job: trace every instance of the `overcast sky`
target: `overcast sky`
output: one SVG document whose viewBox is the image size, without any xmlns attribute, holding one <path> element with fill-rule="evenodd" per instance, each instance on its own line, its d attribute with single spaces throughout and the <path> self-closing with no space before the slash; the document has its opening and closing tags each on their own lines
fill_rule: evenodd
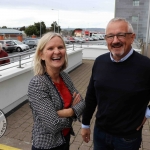
<svg viewBox="0 0 150 150">
<path fill-rule="evenodd" d="M 0 15 L 1 13 L 0 22 L 0 27 L 4 26 L 11 27 L 19 27 L 33 25 L 35 21 L 36 22 L 40 22 L 41 21 L 45 22 L 46 26 L 50 28 L 52 21 L 57 21 L 61 27 L 62 28 L 105 28 L 109 20 L 114 17 L 114 14 L 115 0 L 0 0 Z"/>
</svg>

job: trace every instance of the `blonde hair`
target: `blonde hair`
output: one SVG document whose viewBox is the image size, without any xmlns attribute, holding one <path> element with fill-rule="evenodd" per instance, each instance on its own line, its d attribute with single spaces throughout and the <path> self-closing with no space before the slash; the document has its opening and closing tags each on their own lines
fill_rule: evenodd
<svg viewBox="0 0 150 150">
<path fill-rule="evenodd" d="M 54 37 L 58 37 L 62 39 L 65 49 L 66 51 L 66 46 L 64 41 L 61 35 L 57 33 L 49 32 L 45 34 L 44 34 L 40 40 L 39 41 L 35 52 L 33 65 L 34 75 L 42 75 L 46 72 L 46 68 L 45 61 L 44 62 L 41 58 L 41 54 L 47 43 L 48 42 Z M 65 56 L 65 61 L 60 71 L 64 70 L 65 69 L 66 69 L 68 61 L 67 56 L 67 52 Z"/>
</svg>

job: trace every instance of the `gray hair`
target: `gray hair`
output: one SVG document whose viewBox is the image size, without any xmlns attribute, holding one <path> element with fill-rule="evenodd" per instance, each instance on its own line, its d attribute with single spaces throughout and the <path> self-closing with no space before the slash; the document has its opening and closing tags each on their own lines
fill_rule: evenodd
<svg viewBox="0 0 150 150">
<path fill-rule="evenodd" d="M 117 17 L 112 19 L 108 22 L 107 26 L 108 26 L 108 24 L 112 22 L 116 22 L 121 21 L 127 23 L 128 27 L 128 32 L 130 32 L 134 33 L 133 27 L 132 27 L 131 23 L 124 18 L 121 18 Z M 107 29 L 107 27 L 105 28 Z M 106 33 L 106 30 L 105 31 Z"/>
<path fill-rule="evenodd" d="M 57 33 L 49 32 L 45 34 L 44 34 L 42 38 L 38 41 L 38 44 L 35 52 L 33 65 L 34 75 L 41 75 L 45 73 L 46 71 L 45 60 L 44 62 L 41 58 L 41 54 L 47 43 L 48 42 L 54 37 L 58 37 L 62 39 L 65 49 L 66 51 L 66 46 L 64 41 L 61 35 Z M 60 71 L 64 70 L 65 69 L 66 69 L 68 61 L 67 57 L 67 53 L 66 52 L 65 61 Z"/>
</svg>

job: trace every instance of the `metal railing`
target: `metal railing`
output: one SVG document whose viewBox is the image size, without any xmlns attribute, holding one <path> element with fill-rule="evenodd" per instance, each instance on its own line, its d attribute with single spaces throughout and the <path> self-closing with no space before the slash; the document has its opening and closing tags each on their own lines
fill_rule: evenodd
<svg viewBox="0 0 150 150">
<path fill-rule="evenodd" d="M 9 59 L 10 61 L 10 63 L 7 63 L 0 65 L 0 71 L 1 71 L 15 67 L 19 68 L 23 68 L 23 65 L 32 61 L 30 58 L 32 58 L 35 51 L 35 49 L 30 49 L 30 51 L 22 52 L 18 54 L 6 57 L 0 58 L 0 61 Z M 7 65 L 10 64 L 12 65 Z"/>
<path fill-rule="evenodd" d="M 35 48 L 33 48 L 29 50 L 24 52 L 21 52 L 17 54 L 6 57 L 0 58 L 0 61 L 4 60 L 8 60 L 9 58 L 10 62 L 9 63 L 1 64 L 0 67 L 0 71 L 6 70 L 14 67 L 21 68 L 23 68 L 23 65 L 29 63 L 33 61 L 33 59 L 32 59 L 35 52 Z M 73 44 L 66 44 L 67 49 L 68 51 L 71 50 L 75 50 L 77 48 L 82 47 L 82 44 L 77 44 L 71 43 Z M 12 65 L 9 65 L 10 64 Z"/>
<path fill-rule="evenodd" d="M 1 71 L 15 67 L 19 68 L 23 68 L 23 65 L 29 63 L 33 61 L 33 56 L 35 52 L 35 48 L 31 48 L 33 49 L 29 49 L 29 50 L 24 52 L 20 52 L 17 54 L 6 57 L 0 58 L 0 61 L 10 59 L 10 63 L 7 63 L 0 65 L 0 71 Z M 84 44 L 85 48 L 86 46 L 89 47 L 91 45 L 105 45 L 105 41 L 98 41 L 98 43 L 97 44 L 89 42 L 81 43 L 72 42 L 68 44 L 66 44 L 67 51 L 73 50 L 74 52 L 76 48 L 82 48 Z M 10 64 L 12 65 L 7 65 Z"/>
</svg>

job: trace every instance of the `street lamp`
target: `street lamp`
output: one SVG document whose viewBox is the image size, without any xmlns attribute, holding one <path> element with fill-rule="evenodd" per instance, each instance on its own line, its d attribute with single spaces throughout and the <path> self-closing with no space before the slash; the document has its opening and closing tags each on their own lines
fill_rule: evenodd
<svg viewBox="0 0 150 150">
<path fill-rule="evenodd" d="M 53 22 L 54 28 L 54 33 L 55 33 L 56 21 Z"/>
<path fill-rule="evenodd" d="M 41 20 L 40 22 L 40 38 L 41 36 Z"/>
<path fill-rule="evenodd" d="M 138 41 L 138 29 L 139 19 L 139 15 L 138 13 L 137 22 L 137 37 L 136 35 L 137 39 Z"/>
<path fill-rule="evenodd" d="M 58 34 L 59 32 L 59 10 L 55 9 L 51 9 L 54 10 L 56 10 L 58 13 Z"/>
</svg>

